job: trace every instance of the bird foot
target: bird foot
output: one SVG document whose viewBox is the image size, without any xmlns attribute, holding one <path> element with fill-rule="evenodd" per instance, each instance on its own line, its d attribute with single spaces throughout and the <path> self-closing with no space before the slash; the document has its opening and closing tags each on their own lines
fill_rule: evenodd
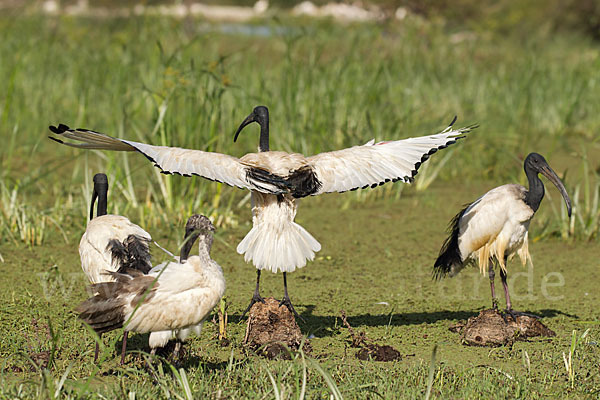
<svg viewBox="0 0 600 400">
<path fill-rule="evenodd" d="M 504 315 L 510 315 L 516 322 L 518 316 L 525 316 L 537 319 L 538 319 L 542 318 L 538 316 L 533 314 L 522 312 L 516 311 L 511 309 L 507 309 L 504 311 Z"/>
<path fill-rule="evenodd" d="M 283 299 L 280 301 L 279 306 L 285 305 L 294 315 L 295 317 L 299 319 L 303 322 L 306 322 L 296 311 L 293 306 L 289 297 L 290 296 L 285 295 Z"/>
<path fill-rule="evenodd" d="M 262 298 L 258 292 L 255 292 L 248 306 L 245 310 L 240 317 L 240 320 L 243 319 L 247 312 L 251 309 L 254 304 L 260 302 L 264 304 L 265 304 L 265 301 L 263 297 Z"/>
<path fill-rule="evenodd" d="M 494 311 L 498 311 L 498 302 L 496 298 L 493 298 L 492 301 L 492 308 Z"/>
<path fill-rule="evenodd" d="M 170 357 L 170 360 L 174 367 L 178 368 L 182 366 L 182 357 L 181 357 L 183 350 L 183 344 L 182 342 L 178 340 L 175 344 L 173 351 Z"/>
</svg>

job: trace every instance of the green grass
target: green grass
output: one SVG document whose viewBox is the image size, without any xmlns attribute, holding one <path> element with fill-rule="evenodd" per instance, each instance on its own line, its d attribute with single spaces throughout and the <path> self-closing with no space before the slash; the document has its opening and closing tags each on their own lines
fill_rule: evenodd
<svg viewBox="0 0 600 400">
<path fill-rule="evenodd" d="M 347 25 L 279 19 L 265 21 L 273 36 L 229 35 L 203 21 L 179 21 L 165 18 L 101 19 L 46 18 L 18 15 L 0 17 L 0 136 L 3 140 L 0 156 L 0 313 L 0 397 L 123 397 L 224 398 L 328 398 L 331 393 L 349 398 L 424 397 L 431 387 L 430 398 L 538 398 L 550 396 L 593 397 L 600 393 L 597 304 L 598 192 L 600 109 L 599 85 L 600 53 L 595 42 L 571 33 L 551 35 L 541 29 L 522 37 L 475 30 L 475 39 L 462 40 L 442 23 L 410 18 L 404 24 Z M 482 126 L 458 146 L 432 158 L 418 176 L 422 182 L 413 186 L 390 184 L 376 190 L 306 199 L 297 218 L 324 245 L 316 260 L 290 276 L 290 294 L 307 321 L 302 332 L 315 335 L 312 355 L 297 354 L 293 361 L 267 361 L 245 353 L 241 345 L 245 325 L 236 323 L 252 292 L 255 271 L 234 250 L 249 228 L 250 206 L 245 192 L 199 179 L 161 176 L 142 156 L 83 151 L 62 147 L 47 139 L 47 126 L 61 122 L 139 141 L 222 152 L 239 156 L 256 149 L 258 129 L 245 131 L 236 145 L 231 141 L 239 122 L 259 103 L 271 110 L 271 148 L 310 154 L 360 144 L 372 139 L 385 140 L 438 132 L 458 113 L 460 126 L 477 122 Z M 147 228 L 166 248 L 176 249 L 184 219 L 195 211 L 210 215 L 220 226 L 213 256 L 225 268 L 232 345 L 221 349 L 216 343 L 217 324 L 207 323 L 202 337 L 189 342 L 191 355 L 181 371 L 160 363 L 155 372 L 132 360 L 124 370 L 117 366 L 118 333 L 106 336 L 106 361 L 97 367 L 92 364 L 93 337 L 80 326 L 72 309 L 86 296 L 76 246 L 85 227 L 93 172 L 106 172 L 110 178 L 109 207 Z M 446 327 L 489 305 L 488 284 L 474 269 L 439 284 L 430 280 L 430 269 L 444 237 L 445 225 L 462 205 L 503 182 L 526 183 L 521 160 L 531 151 L 541 152 L 564 179 L 575 203 L 574 218 L 567 221 L 557 192 L 547 184 L 547 195 L 531 226 L 533 272 L 511 264 L 516 306 L 540 314 L 558 336 L 550 341 L 517 342 L 513 347 L 493 350 L 463 347 Z M 352 325 L 380 343 L 391 344 L 403 353 L 403 361 L 383 365 L 356 360 L 339 316 L 344 308 Z M 264 295 L 281 296 L 281 275 L 264 278 Z M 47 369 L 33 368 L 29 358 L 48 350 L 51 360 Z M 143 351 L 147 338 L 135 334 L 131 348 Z M 567 371 L 562 354 L 571 355 L 571 369 Z M 572 337 L 580 338 L 589 327 L 589 333 L 572 347 Z"/>
<path fill-rule="evenodd" d="M 424 397 L 429 383 L 432 347 L 438 345 L 430 398 L 464 397 L 537 398 L 548 396 L 594 397 L 600 389 L 600 376 L 597 371 L 599 328 L 597 311 L 597 256 L 600 246 L 597 242 L 566 245 L 557 237 L 530 244 L 535 267 L 530 272 L 515 262 L 508 264 L 514 307 L 543 316 L 543 321 L 558 334 L 554 339 L 515 343 L 512 347 L 493 349 L 461 346 L 458 335 L 447 330 L 455 321 L 469 317 L 490 304 L 488 280 L 472 268 L 454 278 L 438 282 L 431 280 L 431 266 L 444 238 L 443 229 L 450 210 L 457 210 L 463 200 L 450 185 L 439 185 L 417 195 L 406 195 L 396 202 L 376 201 L 340 211 L 343 195 L 305 201 L 297 219 L 324 244 L 316 260 L 290 276 L 290 293 L 306 323 L 300 325 L 304 333 L 316 336 L 311 341 L 313 352 L 305 362 L 299 354 L 294 361 L 268 361 L 245 353 L 241 344 L 246 324 L 237 322 L 253 291 L 254 269 L 232 250 L 249 228 L 248 221 L 236 228 L 219 229 L 212 256 L 223 266 L 227 282 L 230 347 L 218 346 L 218 323 L 206 322 L 202 336 L 189 342 L 189 355 L 183 365 L 194 397 L 275 398 L 273 378 L 282 398 L 297 398 L 302 390 L 304 372 L 306 368 L 306 398 L 325 397 L 331 390 L 315 362 L 330 376 L 344 398 L 373 398 L 375 391 L 385 397 Z M 94 339 L 77 321 L 73 308 L 86 297 L 84 280 L 75 246 L 54 240 L 45 245 L 31 248 L 6 249 L 1 303 L 3 393 L 7 397 L 22 385 L 25 398 L 40 390 L 45 379 L 60 380 L 70 367 L 63 392 L 75 396 L 98 392 L 107 397 L 124 396 L 133 391 L 139 397 L 177 393 L 185 398 L 183 389 L 166 364 L 154 375 L 131 355 L 124 370 L 118 367 L 120 334 L 108 334 L 104 339 L 106 360 L 96 368 L 92 363 Z M 350 335 L 341 323 L 341 309 L 347 313 L 350 324 L 380 344 L 390 344 L 402 352 L 403 360 L 391 363 L 362 362 L 355 358 L 356 349 L 350 347 Z M 54 348 L 52 338 L 42 326 L 50 321 L 55 335 L 54 360 L 45 377 L 29 370 L 28 356 Z M 282 296 L 281 275 L 268 274 L 263 276 L 262 295 Z M 179 233 L 156 232 L 155 237 L 168 248 L 174 249 Z M 147 335 L 131 335 L 130 351 L 146 350 Z M 573 386 L 562 355 L 572 352 Z M 588 335 L 573 348 L 571 331 L 576 330 L 578 338 L 590 327 Z M 464 194 L 473 196 L 484 188 L 480 185 L 466 187 Z M 532 229 L 540 229 L 534 218 Z M 15 366 L 26 372 L 14 372 Z M 339 227 L 345 227 L 341 237 Z"/>
</svg>

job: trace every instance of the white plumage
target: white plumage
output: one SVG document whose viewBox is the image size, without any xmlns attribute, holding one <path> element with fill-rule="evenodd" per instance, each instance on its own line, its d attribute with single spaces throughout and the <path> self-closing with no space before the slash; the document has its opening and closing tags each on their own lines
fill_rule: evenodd
<svg viewBox="0 0 600 400">
<path fill-rule="evenodd" d="M 79 306 L 80 317 L 100 333 L 124 326 L 125 331 L 132 331 L 141 333 L 152 332 L 151 348 L 162 346 L 173 337 L 184 339 L 192 332 L 200 333 L 202 323 L 224 294 L 225 288 L 225 281 L 221 267 L 209 257 L 214 227 L 205 216 L 193 216 L 188 224 L 199 238 L 199 255 L 190 257 L 184 263 L 172 263 L 147 275 L 112 273 L 115 281 L 93 285 L 96 295 Z M 190 247 L 193 240 L 188 240 Z"/>
<path fill-rule="evenodd" d="M 128 269 L 136 270 L 146 274 L 151 268 L 150 259 L 149 244 L 152 239 L 148 233 L 125 217 L 117 215 L 107 215 L 107 203 L 108 181 L 106 174 L 98 173 L 93 178 L 94 185 L 90 209 L 90 220 L 80 242 L 79 249 L 82 269 L 92 285 L 115 280 L 111 273 Z M 121 361 L 123 364 L 126 347 L 127 333 L 123 338 Z M 96 199 L 98 201 L 96 218 L 93 218 L 93 209 Z M 99 349 L 99 343 L 96 343 L 94 361 L 98 359 Z"/>
<path fill-rule="evenodd" d="M 267 151 L 259 153 L 251 153 L 239 158 L 223 154 L 171 147 L 150 145 L 111 137 L 91 130 L 71 129 L 61 124 L 58 128 L 52 127 L 54 132 L 66 138 L 85 143 L 81 144 L 70 143 L 50 137 L 62 144 L 77 148 L 122 151 L 137 151 L 143 154 L 166 174 L 176 174 L 184 176 L 199 176 L 229 185 L 264 193 L 278 194 L 289 193 L 297 197 L 335 192 L 343 192 L 360 188 L 374 187 L 392 181 L 412 182 L 413 178 L 421 164 L 437 151 L 455 143 L 463 135 L 469 132 L 474 126 L 454 130 L 449 127 L 439 134 L 393 141 L 385 141 L 376 143 L 372 140 L 363 145 L 306 157 L 300 154 L 275 151 Z M 302 193 L 287 185 L 286 178 L 304 168 L 312 169 L 316 178 L 320 183 L 319 189 L 309 193 Z M 256 176 L 248 171 L 252 166 L 269 176 Z"/>
<path fill-rule="evenodd" d="M 150 234 L 137 225 L 131 222 L 128 218 L 118 215 L 101 215 L 89 221 L 87 228 L 80 241 L 79 250 L 82 268 L 87 277 L 92 284 L 113 280 L 112 276 L 107 272 L 117 272 L 121 266 L 120 261 L 113 257 L 113 253 L 109 250 L 109 241 L 116 240 L 123 243 L 130 235 L 134 235 L 149 243 L 152 239 Z"/>
<path fill-rule="evenodd" d="M 252 261 L 258 270 L 268 270 L 272 272 L 291 272 L 306 265 L 307 260 L 313 260 L 315 255 L 321 248 L 320 243 L 301 226 L 294 222 L 297 209 L 297 201 L 289 194 L 277 196 L 256 192 L 252 192 L 253 227 L 239 244 L 236 251 L 240 254 L 245 254 L 245 262 Z"/>
<path fill-rule="evenodd" d="M 117 295 L 123 299 L 124 306 L 123 311 L 125 321 L 130 321 L 125 324 L 126 331 L 133 331 L 142 333 L 169 330 L 176 330 L 191 327 L 203 321 L 224 294 L 225 288 L 225 282 L 222 270 L 218 264 L 209 258 L 198 256 L 192 256 L 184 264 L 180 264 L 173 268 L 167 267 L 160 276 L 149 275 L 145 281 L 150 282 L 157 277 L 155 287 L 151 288 L 147 297 L 134 313 L 137 304 L 134 300 L 139 293 L 126 293 Z M 136 277 L 125 275 L 126 279 L 135 281 Z M 126 284 L 127 288 L 137 283 Z"/>
<path fill-rule="evenodd" d="M 508 184 L 494 188 L 469 205 L 455 216 L 450 225 L 450 234 L 443 246 L 434 266 L 434 275 L 439 278 L 447 275 L 454 276 L 469 264 L 478 264 L 480 271 L 489 274 L 494 309 L 497 308 L 494 285 L 494 264 L 499 265 L 508 311 L 512 313 L 512 308 L 507 281 L 507 262 L 517 253 L 523 265 L 531 261 L 528 243 L 528 230 L 530 222 L 538 208 L 544 195 L 544 185 L 537 175 L 541 173 L 554 183 L 561 193 L 566 203 L 569 216 L 571 215 L 571 203 L 563 184 L 541 155 L 531 152 L 524 161 L 524 169 L 529 181 L 529 189 L 517 184 Z"/>
<path fill-rule="evenodd" d="M 253 228 L 239 244 L 237 251 L 258 268 L 257 288 L 252 301 L 263 300 L 258 293 L 258 283 L 261 269 L 284 272 L 285 302 L 293 310 L 287 294 L 286 278 L 285 274 L 305 265 L 321 247 L 318 241 L 303 228 L 294 222 L 297 207 L 296 198 L 333 192 L 340 192 L 378 186 L 388 182 L 412 182 L 421 164 L 437 151 L 454 143 L 475 126 L 453 130 L 450 126 L 440 133 L 428 136 L 376 143 L 372 140 L 363 145 L 306 157 L 301 154 L 269 151 L 268 109 L 259 105 L 237 130 L 234 141 L 243 127 L 252 122 L 258 122 L 261 127 L 259 153 L 252 153 L 239 158 L 222 154 L 171 147 L 156 146 L 115 138 L 89 130 L 79 129 L 74 130 L 62 124 L 57 127 L 51 126 L 50 130 L 60 136 L 84 143 L 71 143 L 52 137 L 56 142 L 77 148 L 125 151 L 137 151 L 143 154 L 166 174 L 195 175 L 252 191 Z"/>
<path fill-rule="evenodd" d="M 467 207 L 459 222 L 459 230 L 458 243 L 462 262 L 473 261 L 478 264 L 482 273 L 486 273 L 489 258 L 496 259 L 502 269 L 506 272 L 505 255 L 510 259 L 513 255 L 518 254 L 523 265 L 531 259 L 528 250 L 528 227 L 535 212 L 523 201 L 528 190 L 521 185 L 509 184 L 492 189 Z"/>
</svg>

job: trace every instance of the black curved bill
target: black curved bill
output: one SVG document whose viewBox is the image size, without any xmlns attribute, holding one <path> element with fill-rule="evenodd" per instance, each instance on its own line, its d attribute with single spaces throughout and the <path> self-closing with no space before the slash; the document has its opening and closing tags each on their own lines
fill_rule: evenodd
<svg viewBox="0 0 600 400">
<path fill-rule="evenodd" d="M 569 218 L 571 216 L 572 208 L 571 204 L 571 200 L 568 195 L 565 187 L 562 182 L 550 166 L 545 166 L 541 168 L 540 172 L 552 182 L 557 188 L 561 194 L 566 204 L 567 209 Z"/>
<path fill-rule="evenodd" d="M 238 128 L 235 134 L 234 138 L 234 142 L 236 142 L 237 139 L 239 134 L 244 127 L 253 122 L 257 122 L 256 121 L 254 113 L 253 113 L 246 117 L 246 118 L 241 124 Z"/>
</svg>

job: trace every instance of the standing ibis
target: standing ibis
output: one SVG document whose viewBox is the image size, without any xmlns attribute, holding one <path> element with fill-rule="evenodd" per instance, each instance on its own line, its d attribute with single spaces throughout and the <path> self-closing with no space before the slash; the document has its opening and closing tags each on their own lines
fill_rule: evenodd
<svg viewBox="0 0 600 400">
<path fill-rule="evenodd" d="M 253 227 L 236 249 L 245 256 L 246 261 L 252 261 L 258 271 L 256 288 L 250 304 L 244 313 L 257 301 L 261 301 L 259 285 L 261 271 L 283 272 L 285 294 L 280 305 L 285 305 L 297 316 L 287 292 L 287 273 L 306 265 L 307 260 L 312 260 L 321 247 L 318 241 L 303 228 L 294 222 L 298 198 L 333 192 L 343 192 L 360 188 L 372 188 L 392 181 L 412 182 L 419 168 L 433 153 L 454 143 L 476 126 L 452 129 L 455 118 L 448 128 L 437 134 L 394 141 L 385 141 L 376 143 L 372 140 L 363 145 L 306 157 L 300 154 L 269 150 L 269 116 L 267 107 L 257 106 L 236 131 L 234 141 L 246 125 L 256 121 L 260 126 L 259 152 L 247 154 L 240 158 L 224 154 L 172 147 L 156 146 L 115 138 L 96 132 L 84 129 L 70 129 L 67 125 L 49 126 L 50 130 L 58 136 L 50 138 L 62 144 L 78 148 L 123 151 L 137 151 L 141 153 L 165 174 L 194 175 L 252 191 Z M 65 142 L 58 137 L 75 140 L 82 143 Z"/>
<path fill-rule="evenodd" d="M 88 279 L 92 285 L 113 280 L 110 272 L 121 272 L 125 270 L 136 270 L 143 274 L 148 273 L 151 267 L 149 245 L 151 238 L 150 234 L 124 216 L 107 214 L 107 203 L 108 181 L 106 174 L 100 173 L 93 177 L 94 186 L 90 209 L 90 220 L 80 242 L 79 249 L 82 268 Z M 126 332 L 123 339 L 121 364 L 124 360 L 127 338 Z M 94 361 L 97 361 L 100 344 L 96 343 Z M 98 200 L 96 218 L 93 217 L 94 205 Z"/>
<path fill-rule="evenodd" d="M 163 337 L 165 331 L 169 332 L 167 340 L 172 336 L 171 330 L 179 338 L 179 330 L 199 331 L 200 326 L 224 294 L 225 288 L 225 281 L 222 269 L 210 256 L 214 227 L 207 217 L 200 215 L 193 215 L 188 221 L 186 227 L 186 240 L 182 249 L 182 258 L 186 261 L 172 268 L 168 265 L 159 271 L 147 275 L 135 270 L 127 270 L 123 272 L 109 272 L 114 281 L 94 284 L 91 289 L 97 294 L 81 304 L 77 309 L 80 318 L 100 334 L 123 327 L 126 332 L 131 331 L 142 333 L 151 332 L 158 332 L 156 338 Z M 199 240 L 199 255 L 187 258 L 195 239 Z M 180 345 L 179 341 L 174 352 L 178 353 Z"/>
<path fill-rule="evenodd" d="M 174 351 L 174 356 L 178 355 L 180 350 L 181 344 L 186 341 L 190 334 L 194 333 L 197 337 L 201 334 L 202 323 L 186 328 L 171 330 L 151 332 L 149 336 L 149 345 L 151 350 L 151 354 L 154 355 L 157 348 L 165 347 L 172 338 L 177 340 Z M 198 223 L 198 216 L 194 216 L 189 218 L 185 228 L 184 241 L 181 248 L 179 260 L 165 262 L 153 267 L 147 275 L 158 276 L 164 268 L 177 268 L 186 262 L 194 243 L 199 235 L 195 230 Z M 199 245 L 199 253 L 205 253 L 202 240 Z"/>
<path fill-rule="evenodd" d="M 524 161 L 524 170 L 529 182 L 529 189 L 517 184 L 508 184 L 494 188 L 472 203 L 468 205 L 454 217 L 449 226 L 450 235 L 446 240 L 434 265 L 434 278 L 440 278 L 447 275 L 454 276 L 468 264 L 478 264 L 481 273 L 488 271 L 490 282 L 493 308 L 497 310 L 497 300 L 495 294 L 494 279 L 495 275 L 494 266 L 499 265 L 506 301 L 507 311 L 514 316 L 507 283 L 507 260 L 518 254 L 524 266 L 530 258 L 528 247 L 528 230 L 530 222 L 539 207 L 544 195 L 544 186 L 538 175 L 540 173 L 549 179 L 558 189 L 565 200 L 569 217 L 571 216 L 571 201 L 560 179 L 540 154 L 530 153 Z"/>
</svg>

